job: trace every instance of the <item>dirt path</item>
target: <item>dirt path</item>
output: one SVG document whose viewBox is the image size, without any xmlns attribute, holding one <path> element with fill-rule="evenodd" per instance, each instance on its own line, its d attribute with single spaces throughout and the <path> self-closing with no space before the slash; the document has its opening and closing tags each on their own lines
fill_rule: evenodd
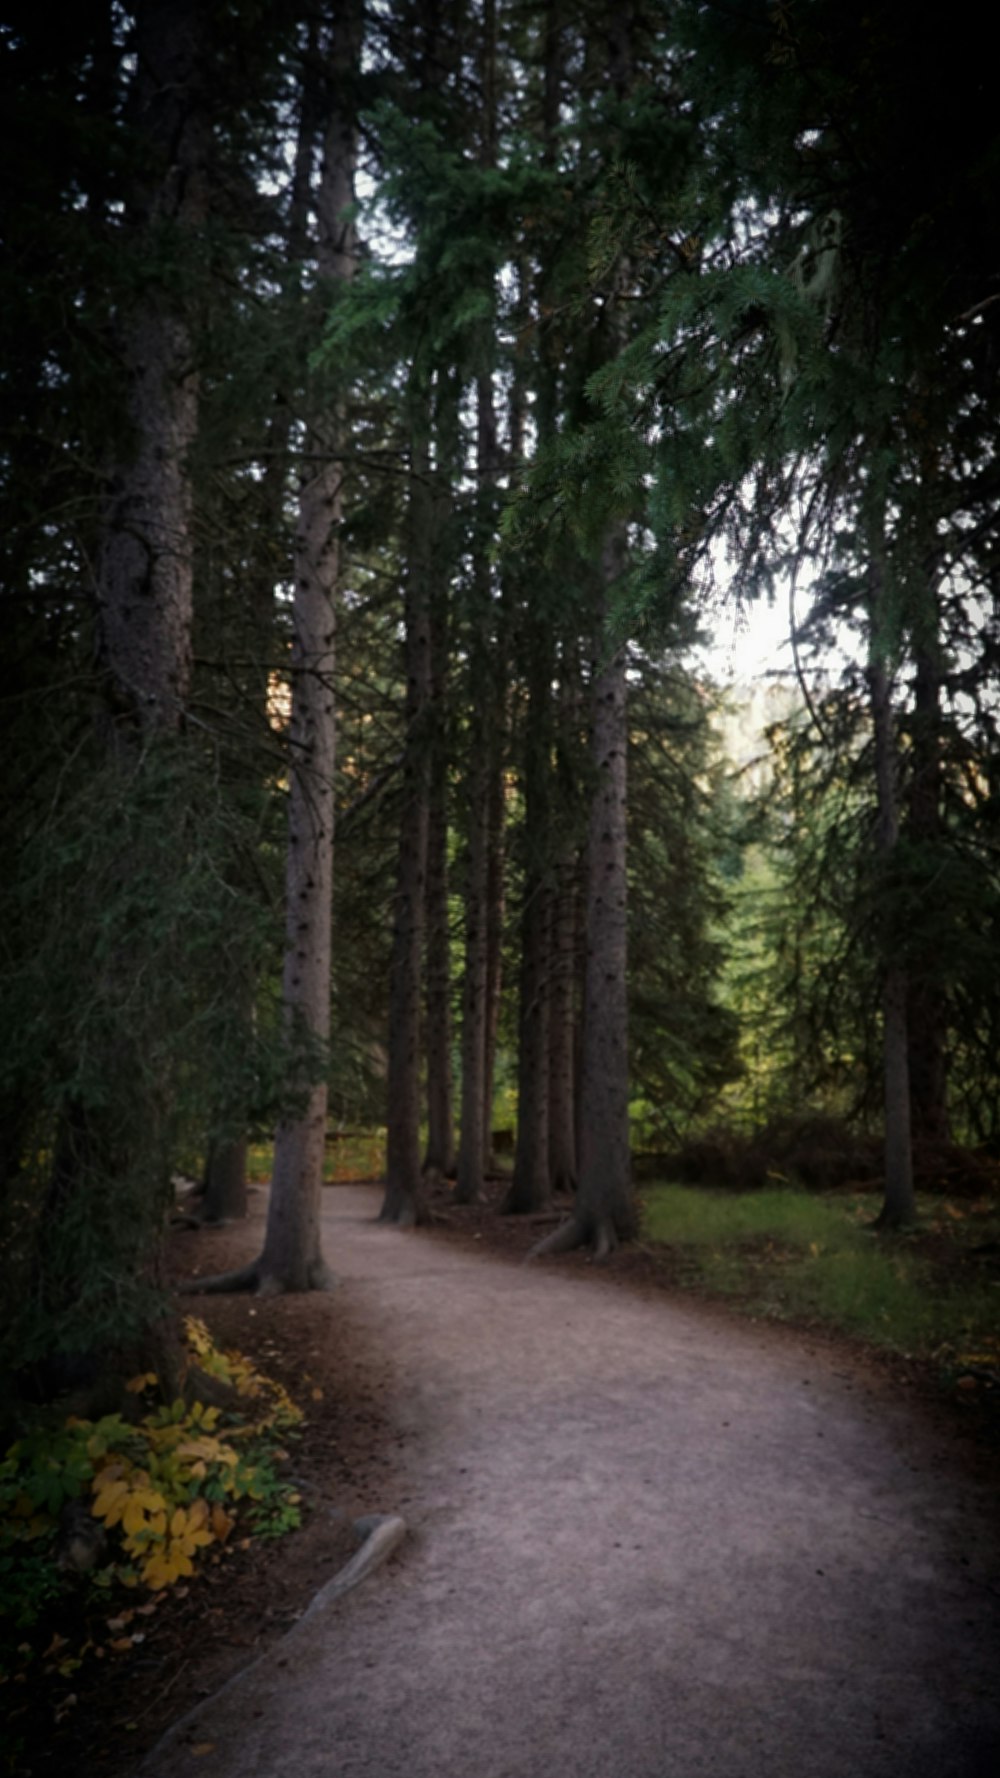
<svg viewBox="0 0 1000 1778">
<path fill-rule="evenodd" d="M 516 1268 L 426 1237 L 376 1227 L 377 1192 L 355 1187 L 326 1194 L 325 1249 L 337 1272 L 349 1322 L 386 1363 L 389 1415 L 404 1436 L 403 1486 L 392 1503 L 412 1528 L 403 1552 L 350 1598 L 321 1604 L 262 1660 L 172 1730 L 143 1767 L 144 1778 L 362 1778 L 882 1778 L 985 1778 L 1000 1769 L 1000 1564 L 991 1499 L 958 1470 L 907 1405 L 861 1387 L 827 1355 L 679 1303 L 640 1297 L 546 1267 Z"/>
</svg>

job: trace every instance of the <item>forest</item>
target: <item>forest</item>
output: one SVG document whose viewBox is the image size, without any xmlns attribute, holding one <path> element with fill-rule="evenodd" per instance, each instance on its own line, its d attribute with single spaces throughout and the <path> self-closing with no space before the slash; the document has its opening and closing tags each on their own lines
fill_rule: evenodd
<svg viewBox="0 0 1000 1778">
<path fill-rule="evenodd" d="M 98 1353 L 171 1376 L 160 1245 L 179 1175 L 198 1179 L 208 1222 L 244 1213 L 248 1143 L 274 1140 L 272 1190 L 262 1253 L 220 1285 L 269 1293 L 324 1288 L 336 1263 L 318 1238 L 324 1153 L 339 1131 L 385 1131 L 384 1221 L 419 1224 L 432 1183 L 473 1204 L 502 1161 L 507 1215 L 571 1206 L 542 1246 L 610 1254 L 639 1231 L 634 1157 L 704 1168 L 812 1129 L 835 1177 L 878 1174 L 886 1229 L 913 1221 L 915 1179 L 994 1157 L 1000 1137 L 1000 817 L 998 121 L 981 28 L 955 29 L 896 0 L 217 0 L 80 0 L 68 13 L 11 5 L 2 21 L 2 522 L 0 1195 L 5 1401 L 46 1398 Z M 730 684 L 708 645 L 776 601 L 787 614 L 789 668 L 765 693 Z"/>
</svg>

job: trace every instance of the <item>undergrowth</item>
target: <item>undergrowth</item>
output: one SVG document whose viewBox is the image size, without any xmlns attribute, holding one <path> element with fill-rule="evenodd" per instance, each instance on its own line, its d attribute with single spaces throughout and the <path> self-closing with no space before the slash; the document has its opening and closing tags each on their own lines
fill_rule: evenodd
<svg viewBox="0 0 1000 1778">
<path fill-rule="evenodd" d="M 957 1203 L 934 1196 L 920 1199 L 920 1224 L 915 1231 L 889 1237 L 875 1233 L 873 1226 L 880 1200 L 874 1193 L 819 1194 L 780 1188 L 739 1195 L 684 1186 L 660 1186 L 647 1193 L 644 1221 L 646 1238 L 673 1248 L 684 1280 L 739 1299 L 754 1313 L 776 1318 L 818 1320 L 879 1346 L 932 1361 L 951 1373 L 1000 1378 L 1000 1280 L 977 1257 L 989 1253 L 1000 1231 L 1000 1210 L 991 1199 Z"/>
<path fill-rule="evenodd" d="M 224 1551 L 233 1536 L 279 1536 L 300 1523 L 299 1496 L 280 1474 L 287 1440 L 302 1415 L 281 1386 L 259 1374 L 243 1356 L 216 1349 L 203 1323 L 192 1318 L 184 1324 L 190 1360 L 230 1388 L 233 1405 L 222 1409 L 199 1402 L 153 1405 L 157 1378 L 148 1372 L 128 1384 L 138 1403 L 135 1420 L 117 1412 L 99 1419 L 43 1419 L 6 1451 L 0 1465 L 0 1595 L 3 1601 L 3 1628 L 0 1634 L 0 1683 L 9 1684 L 39 1662 L 66 1678 L 88 1654 L 127 1648 L 142 1635 L 131 1627 L 165 1590 L 192 1574 L 210 1545 Z M 90 1624 L 96 1613 L 111 1630 L 110 1637 L 66 1634 L 74 1623 Z"/>
</svg>

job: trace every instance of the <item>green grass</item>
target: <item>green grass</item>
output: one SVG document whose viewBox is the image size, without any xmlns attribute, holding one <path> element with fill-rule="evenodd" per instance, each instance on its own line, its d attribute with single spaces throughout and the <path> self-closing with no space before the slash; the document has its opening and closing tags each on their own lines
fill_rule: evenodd
<svg viewBox="0 0 1000 1778">
<path fill-rule="evenodd" d="M 738 1299 L 752 1313 L 779 1319 L 818 1321 L 876 1345 L 936 1361 L 953 1371 L 974 1358 L 983 1365 L 1000 1369 L 1000 1286 L 977 1260 L 975 1248 L 1000 1236 L 1000 1205 L 929 1198 L 920 1202 L 920 1223 L 914 1232 L 892 1237 L 878 1236 L 872 1227 L 880 1199 L 867 1193 L 808 1194 L 786 1188 L 736 1196 L 719 1191 L 664 1185 L 648 1192 L 644 1218 L 645 1239 L 671 1249 L 681 1282 Z"/>
</svg>

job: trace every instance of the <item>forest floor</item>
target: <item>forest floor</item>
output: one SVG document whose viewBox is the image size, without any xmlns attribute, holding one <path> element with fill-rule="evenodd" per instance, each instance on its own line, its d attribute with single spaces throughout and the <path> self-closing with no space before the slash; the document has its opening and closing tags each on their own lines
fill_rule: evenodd
<svg viewBox="0 0 1000 1778">
<path fill-rule="evenodd" d="M 432 1390 L 424 1412 L 401 1404 L 398 1352 L 373 1334 L 371 1307 L 362 1297 L 381 1288 L 362 1255 L 343 1291 L 260 1303 L 245 1295 L 181 1300 L 206 1322 L 219 1345 L 238 1349 L 286 1386 L 307 1416 L 289 1462 L 306 1507 L 302 1529 L 280 1540 L 239 1547 L 162 1600 L 140 1648 L 75 1674 L 57 1724 L 50 1713 L 28 1753 L 8 1771 L 38 1778 L 58 1770 L 126 1778 L 174 1720 L 202 1704 L 194 1728 L 156 1768 L 221 1771 L 211 1700 L 227 1680 L 271 1649 L 274 1663 L 296 1667 L 295 1638 L 284 1640 L 319 1591 L 357 1548 L 351 1522 L 362 1514 L 416 1509 L 418 1563 L 437 1512 L 420 1480 L 421 1450 L 437 1406 Z M 913 1471 L 925 1460 L 960 1474 L 977 1495 L 997 1476 L 984 1403 L 959 1393 L 947 1399 L 926 1366 L 875 1353 L 817 1329 L 749 1329 L 749 1342 L 779 1356 L 783 1366 L 828 1374 L 865 1406 L 866 1425 L 878 1407 L 918 1420 L 920 1452 L 908 1448 L 904 1460 Z M 619 1255 L 600 1275 L 581 1252 L 514 1275 L 548 1286 L 551 1269 L 574 1291 L 572 1301 L 556 1303 L 552 1345 L 538 1356 L 557 1376 L 564 1362 L 557 1346 L 579 1300 L 575 1286 L 590 1284 L 631 1304 L 678 1299 L 677 1261 L 668 1249 L 637 1247 Z M 549 1224 L 496 1216 L 499 1183 L 484 1206 L 459 1208 L 445 1191 L 433 1198 L 433 1227 L 416 1238 L 426 1268 L 428 1241 L 444 1253 L 520 1262 Z M 249 1223 L 220 1231 L 180 1229 L 171 1238 L 172 1263 L 178 1280 L 227 1268 L 252 1255 L 261 1237 L 264 1193 L 254 1192 Z M 702 1304 L 685 1288 L 682 1301 L 697 1343 L 740 1341 L 740 1322 L 734 1307 Z M 332 1188 L 325 1193 L 325 1209 L 336 1220 L 357 1194 Z M 486 1311 L 472 1304 L 468 1340 L 488 1340 Z M 485 1759 L 481 1766 L 442 1763 L 440 1773 L 508 1772 Z M 398 1243 L 416 1259 L 412 1238 L 378 1230 L 375 1240 Z M 487 1508 L 495 1516 L 518 1507 L 499 1495 Z M 343 1769 L 389 1773 L 395 1765 L 361 1763 Z M 628 1505 L 611 1500 L 605 1509 L 612 1524 Z M 937 1769 L 972 1774 L 977 1765 L 939 1764 Z M 338 1269 L 336 1233 L 328 1236 L 328 1259 Z M 881 1773 L 876 1743 L 871 1763 L 853 1769 Z M 531 1611 L 531 1581 L 526 1575 L 524 1609 Z M 470 1312 L 456 1300 L 456 1316 Z"/>
</svg>

